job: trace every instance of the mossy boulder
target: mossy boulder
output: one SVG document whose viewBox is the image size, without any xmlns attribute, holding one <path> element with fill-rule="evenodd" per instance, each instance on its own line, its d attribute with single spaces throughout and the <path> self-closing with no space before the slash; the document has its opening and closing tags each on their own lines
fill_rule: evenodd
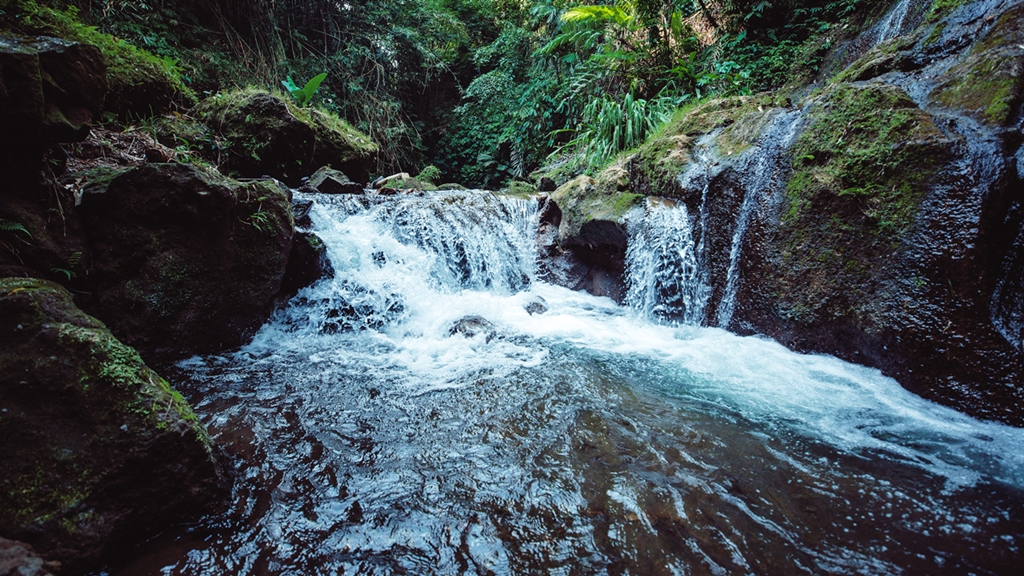
<svg viewBox="0 0 1024 576">
<path fill-rule="evenodd" d="M 4 4 L 5 18 L 0 24 L 0 30 L 25 34 L 54 36 L 71 41 L 94 46 L 98 49 L 106 63 L 106 84 L 109 88 L 102 108 L 123 118 L 152 116 L 168 109 L 172 103 L 189 103 L 194 101 L 194 94 L 184 83 L 172 59 L 157 56 L 82 22 L 75 6 L 64 10 L 42 5 L 32 0 L 12 0 Z"/>
<path fill-rule="evenodd" d="M 629 161 L 631 181 L 629 187 L 635 193 L 677 198 L 683 193 L 677 179 L 684 170 L 693 160 L 692 154 L 698 138 L 720 130 L 720 136 L 713 150 L 725 157 L 738 155 L 750 147 L 768 121 L 773 111 L 786 102 L 768 94 L 756 96 L 742 96 L 718 99 L 691 104 L 676 111 L 670 121 L 652 137 L 648 138 Z"/>
<path fill-rule="evenodd" d="M 1000 15 L 993 26 L 981 40 L 973 45 L 966 57 L 939 78 L 939 84 L 930 97 L 933 103 L 966 111 L 982 121 L 992 125 L 1005 125 L 1014 118 L 1024 98 L 1024 12 L 1024 5 L 1018 4 Z"/>
<path fill-rule="evenodd" d="M 95 47 L 50 37 L 16 37 L 0 35 L 0 130 L 3 134 L 0 144 L 0 150 L 43 148 L 54 143 L 83 140 L 89 130 L 90 124 L 100 113 L 107 88 L 105 76 L 106 68 L 102 55 Z"/>
<path fill-rule="evenodd" d="M 582 175 L 567 182 L 551 193 L 550 197 L 561 209 L 562 217 L 559 229 L 560 238 L 564 240 L 579 234 L 584 224 L 594 220 L 601 220 L 619 223 L 629 209 L 638 204 L 643 195 L 629 192 L 629 175 L 620 163 L 605 169 L 594 178 Z"/>
<path fill-rule="evenodd" d="M 89 272 L 93 295 L 83 305 L 88 312 L 104 320 L 116 336 L 138 349 L 149 362 L 161 363 L 198 353 L 209 353 L 241 345 L 268 317 L 274 297 L 279 291 L 290 253 L 294 227 L 288 190 L 270 181 L 237 182 L 209 169 L 185 164 L 147 164 L 128 170 L 111 180 L 105 189 L 95 189 L 83 197 L 80 212 L 89 234 L 92 251 L 92 265 Z"/>
<path fill-rule="evenodd" d="M 173 122 L 164 126 L 161 141 L 168 146 L 176 146 L 184 142 L 215 142 L 216 146 L 202 147 L 197 151 L 209 160 L 217 163 L 224 172 L 243 177 L 271 176 L 295 186 L 321 166 L 328 166 L 341 171 L 358 183 L 366 185 L 378 148 L 370 139 L 333 114 L 312 108 L 302 108 L 269 92 L 253 89 L 244 89 L 215 95 L 199 103 L 190 113 L 191 120 L 180 124 Z M 195 125 L 196 120 L 205 125 L 201 129 Z"/>
<path fill-rule="evenodd" d="M 47 558 L 60 560 L 75 571 L 118 552 L 175 522 L 215 511 L 225 498 L 225 484 L 206 433 L 181 395 L 143 363 L 137 352 L 118 341 L 102 323 L 75 307 L 70 293 L 54 283 L 41 280 L 5 278 L 0 282 L 0 535 L 29 543 Z"/>
</svg>

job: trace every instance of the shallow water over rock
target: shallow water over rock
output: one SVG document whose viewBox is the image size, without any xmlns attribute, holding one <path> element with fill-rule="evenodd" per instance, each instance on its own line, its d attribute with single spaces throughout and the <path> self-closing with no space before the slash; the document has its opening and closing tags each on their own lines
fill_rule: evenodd
<svg viewBox="0 0 1024 576">
<path fill-rule="evenodd" d="M 877 372 L 828 357 L 795 354 L 766 339 L 739 337 L 718 329 L 660 325 L 611 301 L 533 281 L 534 203 L 473 192 L 390 199 L 316 198 L 311 217 L 338 274 L 302 291 L 242 351 L 183 362 L 176 373 L 216 441 L 234 458 L 238 477 L 231 512 L 152 542 L 113 574 L 473 574 L 1008 573 L 1020 556 L 1024 525 L 1024 430 L 976 420 L 915 397 Z M 452 332 L 452 325 L 472 315 L 493 325 L 484 333 Z M 548 308 L 542 315 L 526 309 L 540 297 Z"/>
</svg>

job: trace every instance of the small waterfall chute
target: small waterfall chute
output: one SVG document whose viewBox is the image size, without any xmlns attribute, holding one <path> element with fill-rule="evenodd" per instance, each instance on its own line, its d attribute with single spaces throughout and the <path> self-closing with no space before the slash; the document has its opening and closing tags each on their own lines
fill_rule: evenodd
<svg viewBox="0 0 1024 576">
<path fill-rule="evenodd" d="M 700 325 L 704 318 L 704 310 L 710 292 L 699 258 L 699 245 L 695 240 L 686 205 L 668 200 L 650 198 L 644 207 L 634 209 L 626 218 L 630 237 L 627 253 L 627 304 L 648 318 L 687 325 Z"/>
</svg>

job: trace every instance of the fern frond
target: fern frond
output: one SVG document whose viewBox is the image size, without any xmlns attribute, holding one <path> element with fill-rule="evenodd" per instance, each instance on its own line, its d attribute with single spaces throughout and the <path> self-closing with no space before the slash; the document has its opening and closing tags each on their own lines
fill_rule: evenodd
<svg viewBox="0 0 1024 576">
<path fill-rule="evenodd" d="M 26 234 L 29 238 L 33 238 L 31 234 L 23 225 L 18 222 L 0 219 L 0 232 L 7 232 L 11 233 L 20 232 Z"/>
</svg>

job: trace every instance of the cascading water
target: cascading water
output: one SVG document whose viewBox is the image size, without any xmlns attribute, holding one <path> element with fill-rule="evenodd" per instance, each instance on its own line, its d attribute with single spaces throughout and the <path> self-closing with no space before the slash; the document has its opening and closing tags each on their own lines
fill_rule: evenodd
<svg viewBox="0 0 1024 576">
<path fill-rule="evenodd" d="M 738 337 L 719 329 L 657 325 L 610 301 L 532 280 L 534 243 L 529 203 L 472 192 L 391 198 L 314 197 L 313 226 L 325 243 L 337 274 L 301 291 L 247 346 L 234 353 L 186 361 L 176 374 L 212 435 L 236 463 L 233 509 L 198 527 L 156 539 L 116 575 L 322 574 L 466 574 L 1005 573 L 1017 568 L 1024 531 L 1024 430 L 978 421 L 915 397 L 878 372 L 821 356 L 798 355 L 764 339 Z M 477 317 L 477 332 L 452 329 L 465 317 Z M 662 208 L 664 217 L 686 219 L 680 208 Z"/>
<path fill-rule="evenodd" d="M 732 318 L 739 284 L 739 264 L 745 235 L 750 223 L 754 208 L 765 194 L 776 192 L 784 183 L 782 176 L 789 161 L 786 153 L 797 135 L 799 126 L 804 115 L 802 110 L 784 111 L 776 116 L 765 129 L 751 156 L 754 164 L 749 177 L 743 180 L 746 184 L 744 198 L 738 215 L 730 249 L 729 262 L 724 293 L 718 308 L 717 326 L 727 328 Z"/>
<path fill-rule="evenodd" d="M 628 289 L 625 302 L 646 317 L 655 318 L 670 322 L 696 326 L 701 324 L 709 292 L 699 260 L 700 249 L 695 241 L 685 205 L 667 201 L 648 200 L 644 208 L 636 209 L 626 216 L 630 237 L 626 256 Z"/>
</svg>

